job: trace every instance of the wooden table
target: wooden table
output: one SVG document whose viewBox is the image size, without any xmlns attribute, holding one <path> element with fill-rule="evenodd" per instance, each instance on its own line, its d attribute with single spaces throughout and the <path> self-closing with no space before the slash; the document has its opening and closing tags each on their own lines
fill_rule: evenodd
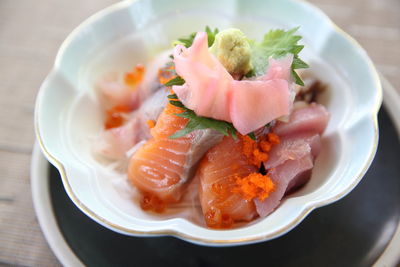
<svg viewBox="0 0 400 267">
<path fill-rule="evenodd" d="M 35 141 L 33 119 L 35 97 L 42 81 L 50 69 L 59 46 L 70 31 L 88 16 L 116 1 L 112 0 L 26 1 L 0 0 L 0 146 L 0 265 L 41 266 L 55 266 L 60 265 L 45 241 L 38 224 L 33 208 L 30 190 L 30 159 L 33 145 Z M 367 51 L 379 69 L 400 92 L 400 0 L 310 0 L 323 10 L 342 28 L 356 38 Z"/>
</svg>

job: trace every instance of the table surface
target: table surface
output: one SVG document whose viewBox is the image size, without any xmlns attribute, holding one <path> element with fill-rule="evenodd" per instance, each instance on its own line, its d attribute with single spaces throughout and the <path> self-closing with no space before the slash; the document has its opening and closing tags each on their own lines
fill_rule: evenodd
<svg viewBox="0 0 400 267">
<path fill-rule="evenodd" d="M 0 0 L 0 145 L 0 265 L 35 266 L 59 266 L 60 264 L 48 246 L 43 236 L 33 209 L 30 188 L 30 163 L 32 148 L 35 141 L 33 119 L 35 98 L 41 83 L 52 66 L 58 48 L 70 31 L 91 14 L 117 1 L 114 0 L 54 1 L 48 0 L 36 1 Z M 400 92 L 400 0 L 310 0 L 328 14 L 335 23 L 354 37 L 367 51 L 379 70 L 393 85 Z"/>
</svg>

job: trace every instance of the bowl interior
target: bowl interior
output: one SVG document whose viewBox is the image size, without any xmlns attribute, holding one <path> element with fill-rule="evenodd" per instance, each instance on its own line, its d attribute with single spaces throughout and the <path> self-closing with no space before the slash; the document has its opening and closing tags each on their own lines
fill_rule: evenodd
<svg viewBox="0 0 400 267">
<path fill-rule="evenodd" d="M 60 49 L 54 69 L 43 86 L 38 101 L 38 131 L 52 163 L 63 165 L 65 173 L 64 183 L 70 196 L 84 212 L 101 223 L 118 231 L 130 234 L 157 233 L 179 233 L 193 241 L 205 243 L 217 240 L 224 242 L 238 243 L 275 237 L 295 226 L 312 208 L 329 203 L 345 195 L 357 184 L 368 166 L 376 149 L 377 133 L 375 117 L 380 101 L 379 85 L 372 66 L 364 51 L 355 43 L 337 32 L 329 20 L 321 13 L 306 3 L 294 1 L 218 1 L 204 0 L 200 2 L 176 1 L 164 2 L 160 0 L 144 1 L 126 1 L 118 4 L 90 18 L 73 32 Z M 216 231 L 205 228 L 198 209 L 187 211 L 179 210 L 162 215 L 154 215 L 142 211 L 135 200 L 138 194 L 126 183 L 126 175 L 115 171 L 98 161 L 92 153 L 93 138 L 102 130 L 102 115 L 95 91 L 95 83 L 103 74 L 113 71 L 126 72 L 138 63 L 146 63 L 163 50 L 171 48 L 171 41 L 195 31 L 203 30 L 206 25 L 222 29 L 230 27 L 240 28 L 250 38 L 259 39 L 271 28 L 289 28 L 299 26 L 305 47 L 302 57 L 311 67 L 308 71 L 330 86 L 320 97 L 319 102 L 325 105 L 331 114 L 331 119 L 322 139 L 322 151 L 316 162 L 311 181 L 299 191 L 284 200 L 279 208 L 268 217 L 239 228 L 225 231 Z"/>
</svg>

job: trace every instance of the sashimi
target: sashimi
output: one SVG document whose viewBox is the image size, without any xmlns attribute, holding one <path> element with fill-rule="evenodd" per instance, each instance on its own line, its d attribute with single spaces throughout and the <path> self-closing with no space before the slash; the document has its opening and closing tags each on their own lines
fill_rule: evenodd
<svg viewBox="0 0 400 267">
<path fill-rule="evenodd" d="M 126 157 L 126 152 L 131 149 L 134 145 L 143 140 L 146 140 L 150 138 L 150 130 L 146 122 L 150 120 L 152 121 L 156 121 L 167 103 L 168 99 L 167 100 L 168 91 L 165 89 L 160 89 L 144 102 L 139 109 L 135 111 L 130 115 L 127 123 L 119 127 L 109 129 L 102 132 L 96 139 L 93 146 L 94 152 L 95 154 L 100 155 L 109 159 L 118 160 Z"/>
<path fill-rule="evenodd" d="M 128 107 L 131 111 L 136 109 L 149 97 L 162 86 L 157 79 L 157 74 L 160 68 L 164 66 L 169 60 L 170 51 L 165 51 L 156 57 L 145 66 L 140 64 L 136 65 L 133 70 L 122 75 L 116 72 L 112 72 L 102 77 L 96 85 L 96 89 L 99 94 L 99 99 L 102 105 L 105 109 L 109 109 L 118 106 Z"/>
<path fill-rule="evenodd" d="M 110 73 L 106 75 L 97 83 L 96 88 L 99 93 L 99 99 L 102 105 L 105 109 L 109 109 L 118 106 L 123 106 L 128 108 L 132 110 L 136 109 L 140 103 L 140 98 L 139 91 L 122 82 L 119 73 Z"/>
<path fill-rule="evenodd" d="M 220 143 L 209 150 L 200 163 L 196 175 L 200 180 L 200 184 L 199 193 L 202 209 L 206 223 L 209 227 L 218 228 L 222 228 L 231 227 L 234 222 L 250 221 L 257 216 L 256 210 L 253 201 L 247 200 L 237 193 L 231 193 L 237 185 L 235 180 L 237 176 L 246 176 L 252 173 L 257 172 L 257 168 L 253 165 L 249 163 L 247 158 L 242 152 L 242 144 L 240 140 L 235 140 L 226 136 Z"/>
<path fill-rule="evenodd" d="M 143 145 L 138 150 L 131 158 L 128 170 L 128 176 L 130 181 L 143 195 L 142 203 L 142 208 L 152 210 L 159 212 L 163 210 L 167 204 L 178 202 L 181 198 L 188 180 L 193 177 L 194 169 L 197 163 L 207 150 L 221 140 L 222 135 L 211 129 L 203 130 L 198 130 L 180 138 L 174 139 L 168 138 L 175 132 L 182 129 L 187 124 L 187 119 L 175 115 L 183 110 L 170 104 L 168 104 L 158 119 L 155 127 L 151 129 L 152 138 Z"/>
<path fill-rule="evenodd" d="M 304 184 L 308 181 L 311 175 L 311 171 L 314 165 L 313 162 L 321 150 L 320 135 L 326 127 L 329 118 L 329 114 L 323 106 L 314 103 L 302 108 L 296 109 L 290 114 L 288 122 L 279 122 L 273 127 L 273 131 L 280 136 L 280 143 L 271 149 L 269 155 L 269 159 L 264 164 L 265 169 L 267 170 L 270 177 L 276 185 L 276 191 L 271 194 L 269 198 L 264 201 L 255 200 L 257 211 L 261 217 L 265 217 L 275 209 L 279 204 L 284 195 Z"/>
<path fill-rule="evenodd" d="M 320 143 L 320 137 L 318 133 L 310 133 L 301 133 L 296 135 L 290 136 L 284 136 L 280 138 L 280 143 L 273 147 L 272 148 L 269 154 L 269 159 L 264 164 L 264 168 L 269 169 L 274 168 L 282 164 L 287 160 L 292 160 L 301 158 L 311 153 L 314 158 L 319 154 L 321 144 Z"/>
<path fill-rule="evenodd" d="M 329 119 L 329 114 L 325 107 L 319 104 L 311 103 L 308 107 L 297 109 L 293 111 L 290 115 L 290 123 L 278 122 L 274 128 L 274 132 L 280 136 L 286 135 L 294 133 L 307 132 L 313 132 L 321 134 L 327 126 Z"/>
<path fill-rule="evenodd" d="M 284 163 L 275 168 L 271 169 L 268 175 L 273 181 L 276 185 L 276 190 L 270 194 L 270 195 L 265 201 L 261 201 L 258 199 L 254 200 L 257 211 L 260 217 L 264 217 L 271 213 L 280 203 L 286 192 L 289 185 L 291 181 L 304 174 L 304 172 L 309 171 L 313 166 L 313 159 L 311 155 L 307 155 L 299 159 L 292 160 L 288 160 Z"/>
<path fill-rule="evenodd" d="M 328 123 L 329 114 L 324 107 L 311 101 L 316 99 L 316 92 L 297 90 L 296 85 L 304 85 L 302 79 L 296 71 L 309 66 L 298 56 L 303 47 L 299 42 L 302 36 L 296 35 L 297 28 L 286 30 L 277 29 L 268 31 L 260 41 L 250 40 L 238 29 L 212 30 L 207 26 L 205 32 L 198 32 L 177 40 L 175 48 L 158 55 L 154 60 L 144 66 L 139 64 L 131 71 L 122 75 L 112 74 L 103 78 L 96 86 L 104 117 L 104 130 L 95 141 L 93 146 L 96 154 L 108 159 L 115 172 L 127 172 L 128 181 L 134 188 L 131 197 L 139 202 L 142 209 L 160 213 L 168 209 L 160 218 L 182 217 L 214 229 L 231 228 L 269 214 L 279 206 L 285 196 L 307 183 L 311 176 L 315 160 L 321 149 L 321 135 Z"/>
<path fill-rule="evenodd" d="M 149 97 L 155 92 L 163 86 L 163 82 L 159 80 L 158 74 L 160 69 L 164 67 L 171 60 L 170 57 L 171 51 L 167 50 L 159 54 L 152 60 L 146 65 L 146 71 L 143 77 L 142 82 L 138 85 L 138 89 L 141 93 L 141 101 L 143 101 Z"/>
</svg>

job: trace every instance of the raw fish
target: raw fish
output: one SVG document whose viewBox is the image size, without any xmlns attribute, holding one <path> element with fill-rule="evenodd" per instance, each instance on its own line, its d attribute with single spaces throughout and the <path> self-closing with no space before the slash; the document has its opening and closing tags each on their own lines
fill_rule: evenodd
<svg viewBox="0 0 400 267">
<path fill-rule="evenodd" d="M 187 122 L 187 119 L 174 115 L 182 110 L 168 103 L 157 121 L 155 127 L 151 129 L 151 134 L 152 138 L 143 145 L 131 158 L 128 171 L 128 176 L 131 183 L 139 189 L 143 195 L 142 208 L 158 211 L 163 210 L 166 204 L 178 202 L 181 198 L 188 181 L 193 177 L 196 165 L 206 151 L 221 140 L 223 135 L 212 129 L 201 130 L 197 130 L 183 137 L 175 139 L 170 139 L 169 136 L 184 128 Z"/>
</svg>

